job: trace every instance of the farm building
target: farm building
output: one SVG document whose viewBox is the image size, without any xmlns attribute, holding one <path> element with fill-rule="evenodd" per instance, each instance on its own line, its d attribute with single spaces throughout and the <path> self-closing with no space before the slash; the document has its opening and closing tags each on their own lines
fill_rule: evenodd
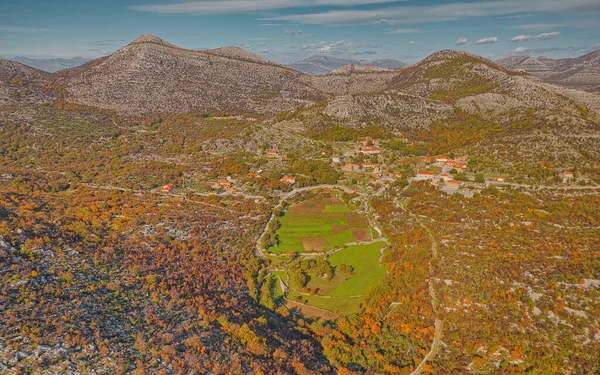
<svg viewBox="0 0 600 375">
<path fill-rule="evenodd" d="M 499 175 L 496 179 L 497 182 L 504 182 L 504 177 L 500 176 Z"/>
<path fill-rule="evenodd" d="M 564 177 L 567 179 L 571 179 L 574 178 L 574 173 L 571 171 L 565 171 L 564 173 Z"/>
</svg>

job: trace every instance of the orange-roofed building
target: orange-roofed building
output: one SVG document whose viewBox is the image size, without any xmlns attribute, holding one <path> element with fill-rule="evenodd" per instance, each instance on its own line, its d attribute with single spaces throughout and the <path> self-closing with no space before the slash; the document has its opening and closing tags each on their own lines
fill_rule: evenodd
<svg viewBox="0 0 600 375">
<path fill-rule="evenodd" d="M 296 182 L 296 177 L 286 176 L 281 179 L 280 178 L 280 182 L 282 182 L 289 186 L 294 185 Z"/>
<path fill-rule="evenodd" d="M 569 179 L 574 177 L 574 173 L 571 171 L 565 171 L 564 174 L 565 178 L 569 178 Z"/>
<path fill-rule="evenodd" d="M 246 175 L 249 177 L 251 177 L 256 178 L 260 176 L 258 174 L 253 172 L 250 172 Z"/>
<path fill-rule="evenodd" d="M 448 156 L 444 155 L 439 155 L 441 156 L 437 156 L 436 159 L 437 162 L 447 162 L 448 160 Z"/>
<path fill-rule="evenodd" d="M 504 182 L 504 177 L 500 176 L 499 175 L 496 179 L 497 182 Z"/>
<path fill-rule="evenodd" d="M 164 192 L 171 192 L 174 186 L 173 184 L 167 184 L 163 186 L 161 190 Z"/>
<path fill-rule="evenodd" d="M 216 183 L 220 186 L 224 188 L 230 188 L 232 186 L 232 182 L 225 180 L 220 180 Z"/>
<path fill-rule="evenodd" d="M 451 189 L 458 189 L 460 186 L 460 181 L 454 180 L 450 180 L 446 182 L 447 187 Z"/>
<path fill-rule="evenodd" d="M 448 181 L 454 179 L 447 173 L 443 173 L 441 174 L 440 175 L 440 179 L 441 177 L 444 181 Z"/>
<path fill-rule="evenodd" d="M 430 171 L 418 171 L 416 176 L 415 179 L 418 180 L 429 180 L 434 178 L 434 173 Z"/>
<path fill-rule="evenodd" d="M 372 155 L 375 154 L 379 154 L 382 150 L 381 148 L 377 147 L 364 147 L 366 148 L 362 148 L 361 151 L 364 154 Z"/>
<path fill-rule="evenodd" d="M 268 151 L 267 149 L 267 156 L 272 157 L 278 157 L 279 155 L 279 154 L 278 150 L 273 149 L 269 149 Z"/>
</svg>

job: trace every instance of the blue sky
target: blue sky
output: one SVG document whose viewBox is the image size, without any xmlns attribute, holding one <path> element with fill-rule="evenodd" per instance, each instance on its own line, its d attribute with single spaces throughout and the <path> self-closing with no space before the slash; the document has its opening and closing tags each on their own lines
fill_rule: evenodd
<svg viewBox="0 0 600 375">
<path fill-rule="evenodd" d="M 141 34 L 151 33 L 184 48 L 199 49 L 235 45 L 282 63 L 288 63 L 315 54 L 324 54 L 365 59 L 394 58 L 410 63 L 415 62 L 441 49 L 460 49 L 493 59 L 515 54 L 544 55 L 557 58 L 581 55 L 600 48 L 600 0 L 496 0 L 490 1 L 414 0 L 173 0 L 0 0 L 0 56 L 57 57 L 96 57 L 112 53 Z"/>
</svg>

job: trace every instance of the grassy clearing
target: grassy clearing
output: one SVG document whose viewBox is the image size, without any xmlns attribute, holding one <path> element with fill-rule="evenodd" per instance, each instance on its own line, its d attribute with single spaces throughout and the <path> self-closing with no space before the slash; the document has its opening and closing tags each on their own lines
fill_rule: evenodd
<svg viewBox="0 0 600 375">
<path fill-rule="evenodd" d="M 384 242 L 377 242 L 372 244 L 351 246 L 332 255 L 328 260 L 333 267 L 342 264 L 352 265 L 355 274 L 347 281 L 326 294 L 332 296 L 342 296 L 365 295 L 370 287 L 377 285 L 386 274 L 385 269 L 379 265 L 380 250 L 384 246 Z"/>
<path fill-rule="evenodd" d="M 364 301 L 364 297 L 356 298 L 328 298 L 312 295 L 301 295 L 303 303 L 340 314 L 347 315 L 359 311 L 361 305 Z M 290 294 L 288 299 L 293 300 L 297 300 L 297 295 Z"/>
<path fill-rule="evenodd" d="M 287 273 L 284 271 L 276 271 L 272 273 L 276 280 L 276 287 L 275 298 L 276 300 L 281 299 L 284 297 L 284 293 L 281 287 L 279 280 L 280 277 L 286 285 L 289 283 Z"/>
<path fill-rule="evenodd" d="M 315 199 L 302 202 L 291 207 L 279 221 L 279 227 L 276 232 L 279 244 L 268 249 L 271 253 L 280 254 L 291 251 L 300 252 L 314 252 L 314 247 L 307 249 L 305 244 L 315 244 L 319 239 L 325 241 L 327 245 L 321 251 L 325 251 L 356 241 L 351 230 L 362 229 L 369 229 L 368 222 L 365 218 L 360 219 L 360 215 L 341 203 L 332 202 L 332 199 Z M 302 239 L 309 239 L 307 242 Z"/>
</svg>

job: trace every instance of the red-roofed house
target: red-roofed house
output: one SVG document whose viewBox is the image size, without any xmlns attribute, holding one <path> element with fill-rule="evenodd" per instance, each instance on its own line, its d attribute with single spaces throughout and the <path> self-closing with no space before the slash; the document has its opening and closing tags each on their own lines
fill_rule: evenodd
<svg viewBox="0 0 600 375">
<path fill-rule="evenodd" d="M 251 177 L 256 178 L 260 176 L 258 174 L 253 172 L 250 172 L 246 175 L 249 177 Z"/>
<path fill-rule="evenodd" d="M 361 151 L 364 154 L 372 155 L 375 154 L 379 154 L 382 150 L 381 148 L 377 147 L 364 147 L 366 148 L 362 148 Z"/>
<path fill-rule="evenodd" d="M 427 163 L 432 163 L 432 160 L 434 160 L 430 157 L 423 157 L 422 160 Z"/>
<path fill-rule="evenodd" d="M 451 176 L 447 173 L 443 173 L 441 174 L 440 175 L 440 179 L 441 177 L 444 181 L 448 181 L 453 179 L 452 176 Z"/>
<path fill-rule="evenodd" d="M 220 186 L 224 188 L 230 188 L 232 186 L 232 182 L 230 181 L 224 180 L 220 180 L 216 183 Z"/>
<path fill-rule="evenodd" d="M 174 185 L 172 184 L 167 184 L 163 186 L 161 190 L 163 191 L 161 192 L 171 192 L 172 190 Z"/>
<path fill-rule="evenodd" d="M 504 177 L 500 176 L 498 176 L 496 180 L 496 181 L 500 182 L 504 182 Z"/>
<path fill-rule="evenodd" d="M 267 156 L 272 157 L 278 157 L 279 155 L 279 154 L 278 150 L 273 149 L 269 149 L 268 151 L 267 149 Z"/>
<path fill-rule="evenodd" d="M 570 179 L 574 178 L 574 173 L 571 171 L 565 171 L 564 173 L 564 177 L 568 179 Z"/>
<path fill-rule="evenodd" d="M 454 180 L 450 180 L 446 182 L 447 187 L 451 189 L 456 190 L 460 187 L 460 181 Z"/>
<path fill-rule="evenodd" d="M 437 163 L 438 162 L 447 162 L 448 160 L 448 156 L 442 155 L 438 156 L 436 158 Z"/>
<path fill-rule="evenodd" d="M 415 179 L 418 180 L 430 180 L 434 178 L 434 173 L 430 171 L 418 171 L 416 176 Z"/>
</svg>

